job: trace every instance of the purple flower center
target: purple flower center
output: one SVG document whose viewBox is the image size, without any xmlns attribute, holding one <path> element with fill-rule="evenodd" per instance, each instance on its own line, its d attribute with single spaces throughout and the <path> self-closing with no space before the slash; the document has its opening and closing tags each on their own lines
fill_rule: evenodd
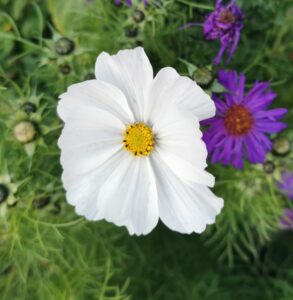
<svg viewBox="0 0 293 300">
<path fill-rule="evenodd" d="M 226 24 L 231 23 L 235 23 L 236 19 L 235 15 L 228 9 L 224 9 L 220 14 L 220 15 L 219 21 L 222 23 Z"/>
<path fill-rule="evenodd" d="M 244 135 L 248 133 L 252 128 L 254 121 L 252 114 L 242 105 L 235 105 L 228 109 L 224 116 L 224 123 L 227 130 L 231 135 Z"/>
</svg>

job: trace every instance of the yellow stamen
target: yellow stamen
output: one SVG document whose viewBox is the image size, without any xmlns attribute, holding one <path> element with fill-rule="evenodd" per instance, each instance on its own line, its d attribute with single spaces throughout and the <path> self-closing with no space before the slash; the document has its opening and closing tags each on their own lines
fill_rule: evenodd
<svg viewBox="0 0 293 300">
<path fill-rule="evenodd" d="M 125 149 L 129 151 L 135 156 L 146 156 L 150 155 L 154 148 L 155 143 L 153 134 L 152 129 L 145 124 L 143 123 L 134 123 L 136 124 L 128 125 L 126 129 L 123 134 L 124 138 L 123 142 L 124 146 Z"/>
</svg>

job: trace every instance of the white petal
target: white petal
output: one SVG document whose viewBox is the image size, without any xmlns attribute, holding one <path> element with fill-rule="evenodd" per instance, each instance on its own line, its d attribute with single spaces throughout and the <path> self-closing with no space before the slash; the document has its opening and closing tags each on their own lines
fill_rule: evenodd
<svg viewBox="0 0 293 300">
<path fill-rule="evenodd" d="M 215 116 L 215 104 L 207 94 L 193 81 L 187 77 L 181 76 L 171 67 L 167 67 L 160 70 L 154 79 L 149 91 L 148 100 L 148 104 L 145 109 L 144 120 L 148 123 L 151 116 L 164 113 L 164 109 L 171 104 L 175 104 L 184 109 L 190 112 L 200 120 L 206 119 Z"/>
<path fill-rule="evenodd" d="M 66 192 L 68 202 L 76 206 L 76 212 L 90 220 L 96 219 L 97 211 L 97 198 L 100 187 L 117 167 L 122 159 L 122 153 L 126 152 L 122 149 L 123 131 L 126 127 L 121 120 L 115 115 L 91 105 L 85 105 L 78 108 L 73 108 L 68 116 L 67 115 L 65 126 L 59 139 L 58 144 L 61 149 L 61 163 L 63 167 L 62 179 Z"/>
<path fill-rule="evenodd" d="M 60 95 L 60 99 L 58 103 L 57 110 L 60 117 L 65 123 L 71 111 L 87 106 L 99 108 L 111 113 L 118 117 L 126 123 L 133 123 L 133 115 L 131 112 L 126 99 L 122 92 L 116 87 L 107 83 L 101 81 L 95 80 L 91 80 L 80 83 L 74 84 L 69 87 L 67 92 Z"/>
<path fill-rule="evenodd" d="M 202 233 L 205 229 L 207 224 L 211 224 L 215 222 L 215 218 L 219 213 L 223 206 L 223 200 L 217 197 L 205 186 L 197 184 L 185 183 L 173 173 L 169 167 L 165 163 L 161 161 L 157 153 L 153 153 L 151 157 L 151 162 L 156 178 L 159 207 L 159 213 L 161 220 L 171 229 L 183 233 L 192 233 L 190 232 Z"/>
<path fill-rule="evenodd" d="M 100 191 L 98 199 L 98 217 L 114 223 L 119 226 L 126 226 L 130 234 L 135 234 L 137 235 L 149 233 L 156 225 L 158 221 L 158 211 L 157 196 L 153 173 L 149 161 L 148 157 L 132 157 L 129 153 L 125 152 L 124 158 L 106 182 L 105 182 Z"/>
<path fill-rule="evenodd" d="M 146 93 L 153 79 L 153 72 L 152 67 L 142 47 L 129 50 L 121 50 L 115 55 L 110 55 L 104 52 L 99 55 L 96 61 L 95 72 L 96 78 L 116 86 L 123 92 L 127 99 L 129 105 L 137 121 L 142 121 L 143 108 L 146 97 Z"/>
<path fill-rule="evenodd" d="M 76 111 L 74 110 L 67 119 L 65 126 L 59 139 L 58 144 L 61 149 L 61 163 L 64 169 L 69 169 L 72 174 L 79 174 L 89 171 L 97 167 L 115 152 L 122 148 L 123 133 L 125 126 L 118 118 L 103 110 L 93 107 L 85 106 Z"/>
<path fill-rule="evenodd" d="M 64 169 L 62 178 L 66 191 L 67 201 L 71 204 L 75 206 L 76 213 L 85 217 L 90 220 L 96 220 L 100 219 L 97 217 L 98 213 L 97 206 L 98 194 L 100 189 L 103 184 L 122 161 L 124 153 L 124 149 L 120 151 L 116 152 L 96 168 L 86 173 L 78 174 L 72 174 L 70 169 Z"/>
<path fill-rule="evenodd" d="M 177 176 L 183 180 L 205 185 L 210 186 L 214 186 L 214 177 L 204 170 L 206 167 L 207 151 L 205 143 L 202 140 L 202 134 L 200 130 L 198 120 L 191 114 L 184 112 L 184 113 L 170 105 L 160 119 L 156 120 L 153 130 L 156 137 L 156 145 L 155 150 L 160 156 L 160 157 Z"/>
</svg>

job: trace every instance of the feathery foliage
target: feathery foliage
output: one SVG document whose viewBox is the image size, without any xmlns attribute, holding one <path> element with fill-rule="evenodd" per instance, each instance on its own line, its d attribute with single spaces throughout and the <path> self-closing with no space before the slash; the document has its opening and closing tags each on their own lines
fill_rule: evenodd
<svg viewBox="0 0 293 300">
<path fill-rule="evenodd" d="M 267 158 L 275 163 L 277 169 L 271 174 L 265 173 L 262 165 L 246 165 L 243 172 L 218 165 L 210 165 L 211 172 L 217 176 L 215 192 L 225 200 L 225 207 L 222 213 L 203 235 L 184 236 L 166 229 L 161 223 L 150 235 L 143 237 L 130 237 L 126 230 L 104 222 L 89 222 L 76 215 L 72 207 L 67 204 L 60 177 L 61 171 L 57 141 L 63 126 L 56 113 L 57 98 L 70 84 L 94 77 L 93 68 L 96 57 L 102 51 L 114 53 L 120 49 L 143 45 L 156 71 L 162 67 L 170 65 L 183 74 L 190 74 L 190 68 L 208 67 L 214 75 L 219 68 L 235 69 L 247 76 L 248 88 L 256 81 L 269 81 L 277 95 L 276 106 L 289 108 L 285 121 L 289 128 L 282 133 L 292 144 L 293 138 L 293 31 L 293 8 L 290 0 L 278 0 L 236 1 L 245 13 L 244 27 L 238 47 L 230 65 L 210 66 L 220 47 L 217 42 L 204 40 L 201 26 L 178 30 L 186 22 L 201 22 L 214 7 L 214 1 L 170 0 L 152 0 L 146 8 L 141 1 L 134 1 L 130 9 L 124 4 L 118 7 L 111 0 L 78 0 L 58 1 L 0 0 L 0 181 L 5 179 L 17 203 L 0 203 L 0 299 L 18 299 L 88 299 L 111 300 L 142 299 L 152 300 L 207 299 L 293 299 L 293 232 L 281 232 L 279 222 L 284 207 L 293 206 L 276 188 L 275 183 L 283 169 L 293 169 L 293 151 L 285 157 L 269 154 Z M 16 136 L 15 127 L 21 122 L 27 122 L 33 126 L 32 136 Z M 138 8 L 145 17 L 140 21 L 134 20 L 133 14 Z M 212 91 L 221 91 L 222 87 L 215 81 Z M 66 38 L 65 43 L 60 45 L 60 38 Z"/>
</svg>

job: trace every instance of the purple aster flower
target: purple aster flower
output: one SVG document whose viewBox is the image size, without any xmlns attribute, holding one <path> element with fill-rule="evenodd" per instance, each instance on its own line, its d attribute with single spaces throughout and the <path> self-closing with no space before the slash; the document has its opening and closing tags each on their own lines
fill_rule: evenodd
<svg viewBox="0 0 293 300">
<path fill-rule="evenodd" d="M 283 229 L 289 229 L 293 230 L 293 210 L 288 208 L 287 207 L 284 211 L 283 215 L 280 220 L 280 224 Z"/>
<path fill-rule="evenodd" d="M 291 200 L 293 200 L 293 172 L 288 171 L 284 171 L 281 175 L 282 176 L 282 180 L 277 182 L 276 184 L 278 189 Z"/>
<path fill-rule="evenodd" d="M 247 158 L 252 163 L 263 163 L 267 152 L 271 150 L 272 144 L 267 135 L 268 134 L 276 133 L 286 128 L 286 124 L 278 121 L 286 114 L 287 109 L 279 108 L 268 110 L 268 107 L 277 95 L 270 90 L 268 82 L 256 82 L 251 90 L 245 93 L 245 76 L 242 74 L 238 75 L 235 71 L 219 71 L 218 76 L 219 82 L 226 88 L 227 92 L 223 93 L 221 97 L 215 94 L 212 97 L 216 105 L 216 116 L 210 119 L 203 121 L 202 124 L 209 126 L 204 133 L 203 138 L 206 143 L 209 154 L 213 163 L 220 162 L 226 165 L 231 164 L 236 168 L 243 169 L 243 158 Z"/>
<path fill-rule="evenodd" d="M 128 7 L 131 7 L 132 5 L 132 0 L 126 0 L 126 3 Z M 122 2 L 122 0 L 115 0 L 115 3 L 116 5 L 120 5 Z M 148 0 L 143 0 L 144 5 L 147 6 L 148 2 Z"/>
<path fill-rule="evenodd" d="M 203 29 L 204 31 L 204 35 L 207 40 L 211 40 L 220 39 L 221 47 L 217 56 L 215 60 L 214 59 L 214 64 L 218 64 L 220 61 L 224 52 L 227 51 L 228 55 L 228 60 L 230 60 L 234 53 L 237 47 L 239 40 L 240 36 L 240 32 L 243 27 L 243 21 L 244 15 L 238 6 L 236 5 L 234 0 L 232 0 L 229 4 L 225 5 L 222 4 L 222 0 L 217 0 L 215 10 L 210 14 L 206 18 Z"/>
</svg>

